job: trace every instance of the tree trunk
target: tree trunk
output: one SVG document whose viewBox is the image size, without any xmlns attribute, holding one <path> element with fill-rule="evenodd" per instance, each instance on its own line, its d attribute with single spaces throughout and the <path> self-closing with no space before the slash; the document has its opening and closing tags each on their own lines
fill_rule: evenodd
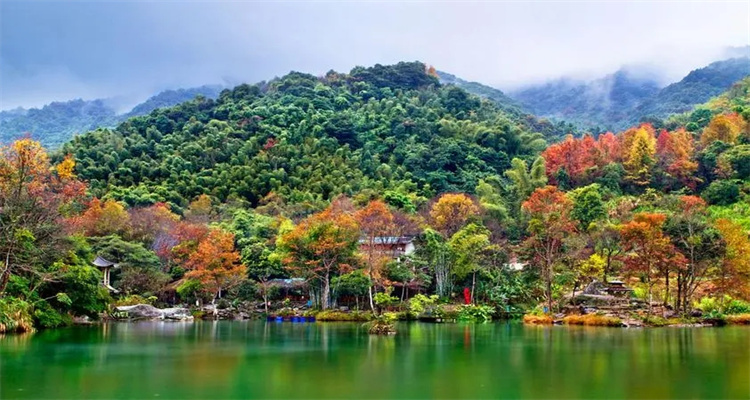
<svg viewBox="0 0 750 400">
<path fill-rule="evenodd" d="M 476 271 L 474 271 L 472 275 L 472 284 L 470 298 L 470 303 L 473 304 L 475 303 L 474 298 L 475 289 L 476 277 Z"/>
<path fill-rule="evenodd" d="M 9 259 L 10 257 L 10 250 L 6 253 L 5 262 L 5 267 L 3 271 L 2 276 L 0 276 L 0 297 L 3 294 L 7 286 L 9 280 L 10 272 L 10 263 Z"/>
<path fill-rule="evenodd" d="M 548 309 L 548 313 L 552 314 L 552 272 L 548 266 L 547 270 L 546 275 L 546 292 Z"/>
<path fill-rule="evenodd" d="M 373 297 L 372 285 L 371 285 L 368 290 L 369 302 L 370 307 L 372 312 L 375 312 Z"/>
<path fill-rule="evenodd" d="M 667 306 L 668 308 L 669 296 L 670 287 L 669 280 L 669 271 L 667 270 L 665 274 L 665 292 L 664 301 L 663 305 L 666 311 Z"/>
<path fill-rule="evenodd" d="M 326 311 L 329 307 L 330 281 L 328 271 L 324 276 L 323 287 L 321 295 L 322 309 Z"/>
<path fill-rule="evenodd" d="M 268 314 L 268 289 L 263 283 L 263 296 L 265 313 Z"/>
</svg>

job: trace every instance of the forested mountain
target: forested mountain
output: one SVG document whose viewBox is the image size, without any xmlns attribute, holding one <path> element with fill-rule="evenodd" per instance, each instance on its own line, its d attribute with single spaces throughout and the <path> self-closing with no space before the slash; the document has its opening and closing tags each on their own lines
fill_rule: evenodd
<svg viewBox="0 0 750 400">
<path fill-rule="evenodd" d="M 644 117 L 654 117 L 663 119 L 673 114 L 690 111 L 695 105 L 703 103 L 727 90 L 736 82 L 750 74 L 750 58 L 735 58 L 727 60 L 715 62 L 703 68 L 692 71 L 680 81 L 669 85 L 661 90 L 654 96 L 642 102 L 633 112 L 633 117 L 637 118 Z M 630 122 L 637 122 L 632 117 Z"/>
<path fill-rule="evenodd" d="M 653 79 L 638 77 L 624 70 L 597 80 L 585 82 L 568 79 L 562 79 L 545 84 L 523 88 L 509 95 L 538 116 L 571 122 L 584 129 L 590 130 L 596 133 L 606 130 L 620 130 L 642 121 L 663 119 L 674 113 L 689 111 L 695 104 L 700 104 L 728 89 L 736 81 L 750 74 L 750 58 L 737 58 L 712 63 L 706 67 L 692 71 L 680 81 L 663 88 Z"/>
<path fill-rule="evenodd" d="M 28 133 L 33 138 L 49 148 L 57 148 L 63 143 L 69 140 L 76 134 L 83 133 L 101 127 L 112 127 L 130 117 L 146 114 L 159 107 L 165 107 L 175 105 L 192 99 L 199 95 L 210 98 L 217 97 L 221 87 L 208 85 L 195 88 L 164 91 L 135 106 L 132 110 L 124 114 L 119 114 L 113 105 L 107 99 L 85 100 L 80 99 L 63 102 L 53 102 L 39 109 L 34 108 L 26 110 L 21 108 L 0 112 L 0 143 L 7 143 Z"/>
<path fill-rule="evenodd" d="M 119 119 L 114 109 L 107 105 L 105 101 L 100 99 L 88 101 L 78 99 L 65 102 L 53 102 L 39 109 L 30 109 L 13 117 L 0 121 L 0 142 L 6 143 L 23 135 L 28 132 L 34 139 L 39 140 L 49 147 L 54 148 L 68 140 L 75 134 L 85 132 L 101 126 L 111 126 L 117 123 Z"/>
<path fill-rule="evenodd" d="M 170 107 L 195 98 L 201 96 L 212 99 L 217 98 L 223 87 L 219 85 L 206 85 L 194 88 L 171 90 L 165 90 L 137 105 L 129 112 L 123 116 L 126 117 L 145 115 L 158 108 L 166 107 Z"/>
<path fill-rule="evenodd" d="M 500 90 L 480 83 L 467 81 L 446 72 L 436 71 L 440 82 L 444 84 L 451 84 L 460 87 L 468 92 L 488 99 L 492 101 L 500 108 L 507 112 L 520 114 L 525 112 L 517 101 L 512 99 Z"/>
<path fill-rule="evenodd" d="M 182 207 L 199 194 L 208 194 L 222 201 L 245 200 L 254 206 L 275 202 L 317 205 L 340 193 L 349 194 L 371 191 L 391 191 L 405 195 L 432 196 L 436 193 L 452 191 L 473 191 L 480 179 L 501 174 L 510 167 L 511 158 L 529 159 L 546 145 L 543 136 L 531 131 L 493 103 L 479 98 L 456 86 L 440 84 L 436 75 L 427 74 L 424 63 L 412 62 L 391 66 L 357 67 L 347 74 L 330 72 L 323 77 L 294 72 L 263 85 L 243 85 L 222 92 L 217 100 L 203 99 L 156 111 L 146 116 L 131 118 L 112 130 L 104 129 L 79 136 L 62 148 L 62 152 L 72 154 L 77 161 L 77 173 L 89 182 L 93 194 L 121 199 L 132 205 L 167 201 Z"/>
<path fill-rule="evenodd" d="M 636 76 L 625 70 L 620 70 L 615 73 L 593 81 L 586 82 L 565 78 L 538 86 L 532 86 L 514 92 L 510 95 L 519 101 L 528 109 L 537 115 L 570 122 L 583 128 L 598 131 L 605 130 L 614 123 L 619 123 L 628 118 L 628 112 L 644 99 L 658 92 L 659 88 L 657 83 L 652 79 Z"/>
<path fill-rule="evenodd" d="M 450 85 L 454 85 L 465 90 L 470 93 L 489 100 L 493 102 L 503 111 L 512 117 L 523 126 L 532 131 L 542 133 L 548 141 L 553 142 L 561 139 L 568 134 L 572 134 L 577 135 L 579 129 L 574 125 L 565 121 L 551 121 L 545 118 L 540 118 L 528 112 L 516 101 L 512 99 L 500 90 L 477 82 L 469 82 L 448 73 L 440 71 L 436 71 L 441 83 Z"/>
</svg>

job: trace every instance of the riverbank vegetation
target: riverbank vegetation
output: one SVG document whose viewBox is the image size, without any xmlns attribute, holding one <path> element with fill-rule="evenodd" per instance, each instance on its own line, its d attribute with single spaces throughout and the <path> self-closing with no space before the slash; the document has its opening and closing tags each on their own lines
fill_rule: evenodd
<svg viewBox="0 0 750 400">
<path fill-rule="evenodd" d="M 29 319 L 39 328 L 70 324 L 75 315 L 96 318 L 117 300 L 121 305 L 141 298 L 158 305 L 186 304 L 205 314 L 204 304 L 215 310 L 243 309 L 264 313 L 322 311 L 317 320 L 361 319 L 393 313 L 400 319 L 485 321 L 495 317 L 518 317 L 533 310 L 524 320 L 545 323 L 561 312 L 570 324 L 611 325 L 619 318 L 688 317 L 696 315 L 739 321 L 750 296 L 750 171 L 750 130 L 746 80 L 726 96 L 694 112 L 695 127 L 662 129 L 646 123 L 621 132 L 567 139 L 547 146 L 542 136 L 490 104 L 452 86 L 439 85 L 431 69 L 419 63 L 402 63 L 391 67 L 356 68 L 349 74 L 328 73 L 324 78 L 295 73 L 265 84 L 224 91 L 216 101 L 201 99 L 128 120 L 116 129 L 96 131 L 78 137 L 51 156 L 33 140 L 21 139 L 3 148 L 0 163 L 0 249 L 3 259 L 0 286 L 1 327 L 9 331 L 29 329 Z M 119 265 L 112 273 L 113 293 L 103 286 L 101 272 L 90 263 L 98 255 Z M 604 297 L 586 290 L 593 283 L 620 280 L 625 294 Z"/>
</svg>

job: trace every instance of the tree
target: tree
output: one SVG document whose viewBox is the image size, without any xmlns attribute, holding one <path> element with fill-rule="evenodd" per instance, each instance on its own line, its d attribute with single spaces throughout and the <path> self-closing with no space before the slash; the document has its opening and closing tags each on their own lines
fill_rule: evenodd
<svg viewBox="0 0 750 400">
<path fill-rule="evenodd" d="M 587 231 L 590 225 L 599 219 L 603 218 L 605 214 L 604 204 L 601 195 L 601 189 L 599 184 L 592 184 L 572 191 L 567 195 L 573 200 L 573 207 L 571 211 L 571 217 L 579 222 L 579 228 L 583 231 Z"/>
<path fill-rule="evenodd" d="M 238 285 L 246 274 L 246 267 L 240 263 L 240 257 L 234 246 L 234 234 L 217 228 L 211 228 L 205 236 L 199 242 L 194 251 L 190 252 L 181 264 L 189 271 L 184 276 L 189 279 L 194 279 L 200 282 L 204 290 L 212 294 L 212 303 L 221 296 L 222 291 Z"/>
<path fill-rule="evenodd" d="M 525 199 L 536 189 L 544 186 L 547 182 L 547 176 L 545 173 L 545 159 L 542 157 L 537 157 L 533 163 L 530 169 L 528 169 L 525 161 L 515 158 L 511 161 L 511 168 L 505 172 L 505 176 L 509 178 L 513 183 L 518 199 Z"/>
<path fill-rule="evenodd" d="M 683 129 L 674 132 L 662 131 L 658 137 L 656 147 L 656 152 L 658 164 L 665 173 L 676 182 L 695 190 L 697 180 L 694 175 L 698 168 L 698 163 L 693 160 L 694 151 L 693 144 L 692 135 Z M 667 187 L 673 186 L 668 182 Z"/>
<path fill-rule="evenodd" d="M 720 265 L 717 278 L 717 289 L 719 294 L 726 295 L 730 295 L 746 299 L 750 299 L 750 256 L 750 241 L 746 229 L 739 225 L 727 219 L 721 219 L 715 220 L 715 226 L 719 231 L 726 245 L 726 253 Z"/>
<path fill-rule="evenodd" d="M 545 292 L 548 310 L 552 313 L 552 283 L 554 275 L 554 267 L 564 253 L 564 246 L 566 238 L 575 231 L 575 224 L 569 216 L 574 203 L 565 195 L 554 186 L 548 186 L 535 190 L 529 198 L 522 206 L 523 210 L 529 214 L 531 218 L 528 229 L 529 237 L 524 241 L 523 246 L 528 253 L 530 259 L 540 270 L 540 274 L 545 283 Z"/>
<path fill-rule="evenodd" d="M 339 275 L 351 269 L 358 261 L 356 255 L 360 233 L 356 221 L 351 215 L 330 207 L 305 219 L 291 231 L 283 235 L 278 245 L 283 257 L 283 263 L 293 272 L 319 284 L 321 307 L 326 310 L 329 306 L 331 278 Z"/>
<path fill-rule="evenodd" d="M 7 147 L 0 147 L 0 253 L 2 257 L 0 264 L 0 296 L 4 293 L 11 275 L 20 274 L 41 281 L 56 279 L 60 274 L 48 268 L 64 253 L 66 245 L 62 224 L 63 212 L 72 212 L 76 203 L 84 196 L 85 186 L 69 172 L 71 159 L 65 160 L 66 165 L 60 168 L 62 175 L 58 175 L 56 170 L 51 168 L 47 155 L 39 143 L 29 139 L 22 139 L 12 143 Z"/>
<path fill-rule="evenodd" d="M 490 232 L 483 226 L 471 223 L 454 234 L 450 239 L 448 243 L 454 259 L 453 272 L 459 279 L 470 274 L 472 275 L 471 301 L 473 304 L 476 282 L 476 274 L 480 267 L 480 262 L 483 252 L 490 244 L 489 238 Z"/>
<path fill-rule="evenodd" d="M 742 130 L 741 120 L 737 114 L 719 114 L 714 116 L 704 130 L 701 136 L 701 142 L 705 147 L 715 141 L 720 141 L 733 144 L 736 143 L 738 137 Z"/>
<path fill-rule="evenodd" d="M 394 239 L 395 228 L 393 215 L 388 208 L 386 204 L 378 200 L 373 200 L 366 207 L 356 212 L 354 216 L 362 233 L 364 242 L 360 247 L 363 251 L 366 268 L 367 276 L 373 285 L 380 279 L 381 271 L 387 261 L 391 258 L 389 254 L 385 254 L 378 245 L 383 245 L 385 240 Z M 370 307 L 374 313 L 375 307 L 373 300 L 372 285 L 368 290 Z"/>
<path fill-rule="evenodd" d="M 603 282 L 607 282 L 607 276 L 615 273 L 615 263 L 623 250 L 621 244 L 622 240 L 620 230 L 618 226 L 609 222 L 604 222 L 595 226 L 591 233 L 595 251 L 605 262 L 602 272 L 602 278 Z"/>
<path fill-rule="evenodd" d="M 663 232 L 662 228 L 666 219 L 666 215 L 658 213 L 639 213 L 634 216 L 633 220 L 621 227 L 622 245 L 626 253 L 625 260 L 625 265 L 628 271 L 641 275 L 646 282 L 649 308 L 649 316 L 651 312 L 652 290 L 656 282 L 655 277 L 664 272 L 666 277 L 665 304 L 668 300 L 669 284 L 669 272 L 674 267 L 680 267 L 685 265 L 685 259 L 672 245 L 669 238 Z"/>
<path fill-rule="evenodd" d="M 719 232 L 709 225 L 705 201 L 699 197 L 693 196 L 680 196 L 679 201 L 679 212 L 674 214 L 668 221 L 667 229 L 675 246 L 684 256 L 687 262 L 686 268 L 678 268 L 677 281 L 677 295 L 675 301 L 676 310 L 685 313 L 690 311 L 693 295 L 705 279 L 707 274 L 721 258 L 723 251 L 723 245 Z"/>
<path fill-rule="evenodd" d="M 470 218 L 476 216 L 479 210 L 473 200 L 466 195 L 461 193 L 448 193 L 440 197 L 430 210 L 430 215 L 432 224 L 435 229 L 443 234 L 446 238 L 450 237 L 467 224 Z"/>
<path fill-rule="evenodd" d="M 71 222 L 77 229 L 87 236 L 106 236 L 115 234 L 123 236 L 129 231 L 129 215 L 122 204 L 110 199 L 101 202 L 98 198 L 94 198 L 89 204 L 87 209 L 79 216 L 73 218 Z"/>
<path fill-rule="evenodd" d="M 626 178 L 635 185 L 640 187 L 648 185 L 650 181 L 652 172 L 652 168 L 655 163 L 655 140 L 653 130 L 649 125 L 642 125 L 631 134 L 625 133 L 623 150 L 624 154 L 624 166 L 627 174 Z"/>
</svg>

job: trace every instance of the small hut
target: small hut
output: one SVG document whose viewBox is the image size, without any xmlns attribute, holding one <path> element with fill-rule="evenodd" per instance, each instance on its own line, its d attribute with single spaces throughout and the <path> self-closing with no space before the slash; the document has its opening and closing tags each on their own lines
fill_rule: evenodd
<svg viewBox="0 0 750 400">
<path fill-rule="evenodd" d="M 118 293 L 119 291 L 110 285 L 110 273 L 112 268 L 119 268 L 119 265 L 113 262 L 107 260 L 101 256 L 97 256 L 95 260 L 93 261 L 93 265 L 100 269 L 103 274 L 103 286 L 113 293 Z"/>
</svg>

